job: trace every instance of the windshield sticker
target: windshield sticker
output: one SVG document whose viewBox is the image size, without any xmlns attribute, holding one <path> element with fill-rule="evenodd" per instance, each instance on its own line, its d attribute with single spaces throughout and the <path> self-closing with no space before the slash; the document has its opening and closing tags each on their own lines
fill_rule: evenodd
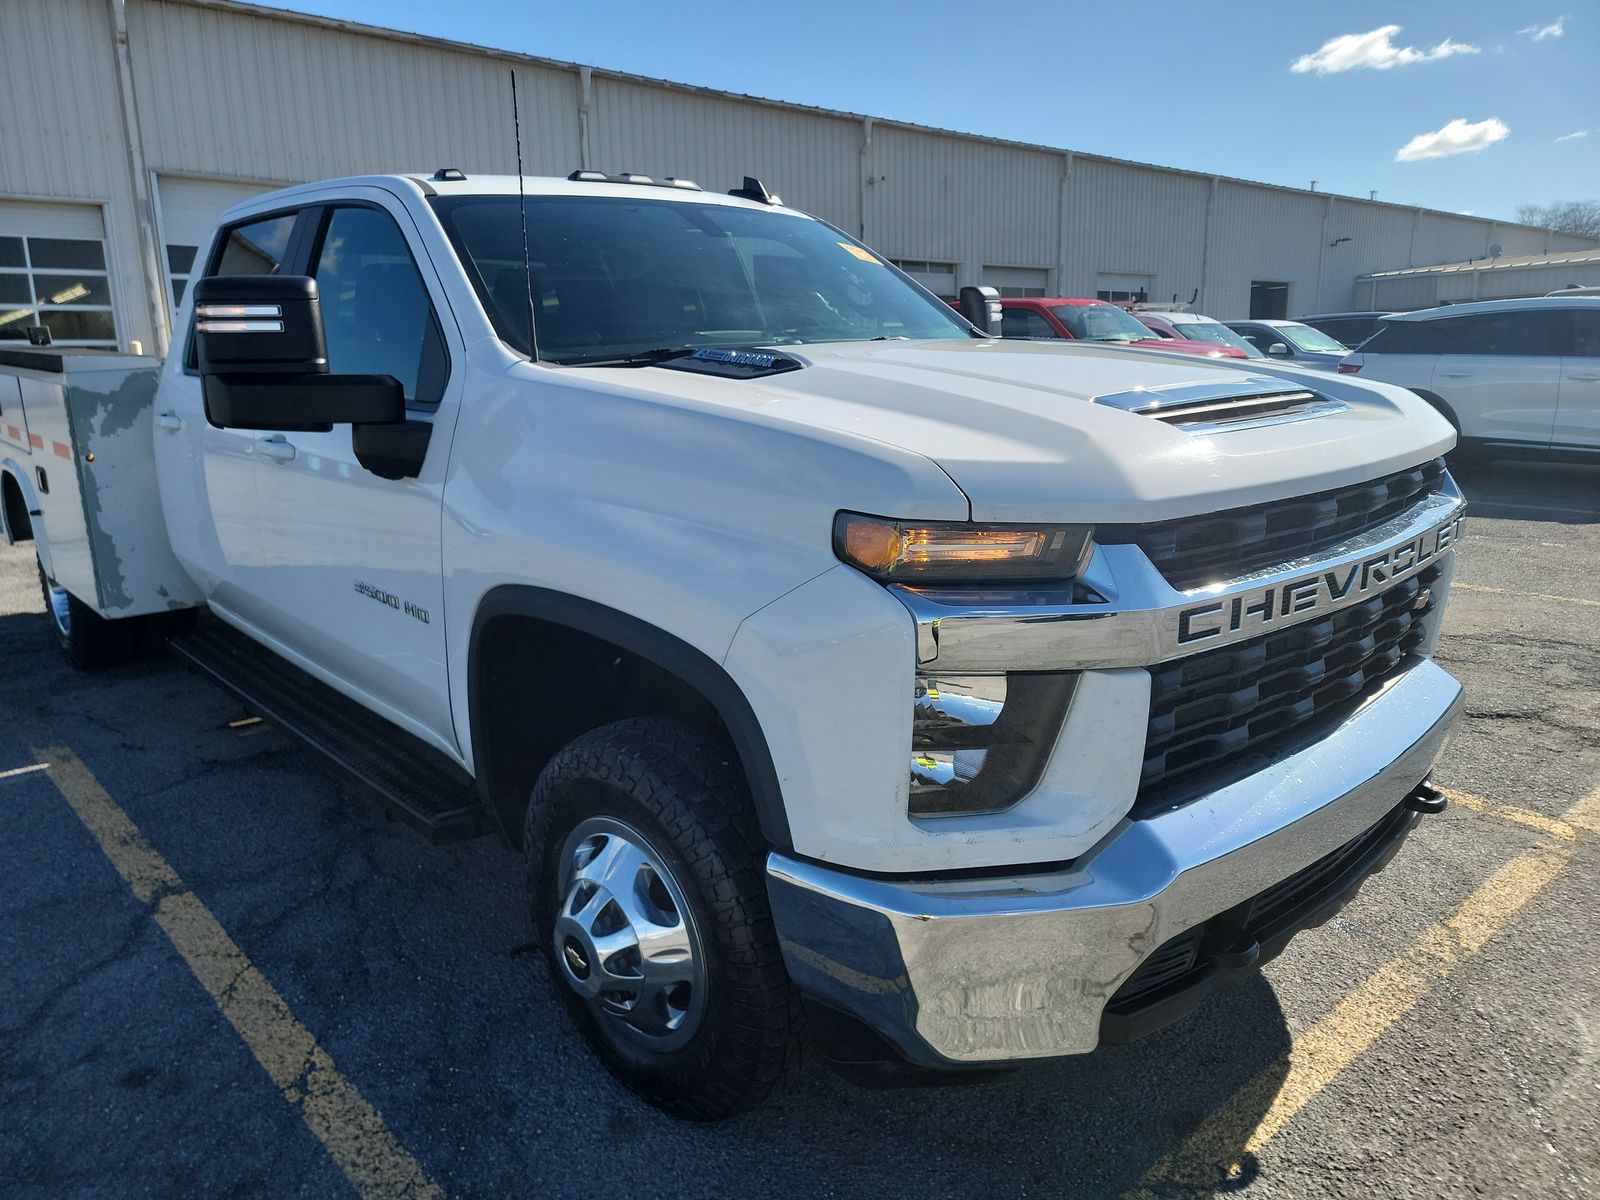
<svg viewBox="0 0 1600 1200">
<path fill-rule="evenodd" d="M 839 242 L 838 245 L 847 252 L 859 260 L 881 266 L 881 261 L 864 248 L 847 242 Z"/>
</svg>

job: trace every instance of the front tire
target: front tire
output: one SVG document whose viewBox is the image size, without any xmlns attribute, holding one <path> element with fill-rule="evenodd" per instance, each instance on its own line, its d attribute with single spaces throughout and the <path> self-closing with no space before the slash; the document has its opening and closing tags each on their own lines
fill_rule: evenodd
<svg viewBox="0 0 1600 1200">
<path fill-rule="evenodd" d="M 765 892 L 765 846 L 755 825 L 747 787 L 731 750 L 674 721 L 654 718 L 619 721 L 588 732 L 561 751 L 542 773 L 529 801 L 524 848 L 533 920 L 558 988 L 597 1054 L 620 1080 L 668 1112 L 707 1121 L 756 1107 L 776 1088 L 797 1059 L 799 1004 L 782 962 Z"/>
</svg>

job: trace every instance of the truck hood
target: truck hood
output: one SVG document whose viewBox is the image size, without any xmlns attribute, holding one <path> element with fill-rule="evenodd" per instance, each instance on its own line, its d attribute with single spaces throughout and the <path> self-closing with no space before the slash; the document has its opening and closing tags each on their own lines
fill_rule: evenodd
<svg viewBox="0 0 1600 1200">
<path fill-rule="evenodd" d="M 1085 344 L 994 339 L 932 342 L 891 341 L 783 347 L 781 353 L 799 360 L 803 369 L 756 379 L 719 378 L 655 367 L 645 369 L 652 392 L 675 394 L 686 402 L 736 406 L 754 419 L 820 427 L 914 452 L 934 461 L 969 498 L 972 520 L 1147 522 L 1298 496 L 1368 479 L 1439 456 L 1454 444 L 1453 428 L 1430 406 L 1406 389 L 1286 366 Z M 1128 391 L 1211 383 L 1252 384 L 1267 392 L 1291 382 L 1343 403 L 1337 412 L 1279 423 L 1201 433 L 1095 400 Z M 640 370 L 618 371 L 638 386 Z"/>
</svg>

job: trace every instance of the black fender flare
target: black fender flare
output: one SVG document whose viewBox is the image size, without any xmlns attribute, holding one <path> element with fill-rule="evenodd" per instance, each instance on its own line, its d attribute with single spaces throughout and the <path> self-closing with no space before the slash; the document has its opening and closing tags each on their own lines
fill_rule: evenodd
<svg viewBox="0 0 1600 1200">
<path fill-rule="evenodd" d="M 501 827 L 501 833 L 510 837 L 490 790 L 483 673 L 480 667 L 483 640 L 490 625 L 504 617 L 525 617 L 565 627 L 607 641 L 671 674 L 705 698 L 727 729 L 747 779 L 761 832 L 770 845 L 781 850 L 792 850 L 792 838 L 776 769 L 761 725 L 744 693 L 720 664 L 682 639 L 627 613 L 570 594 L 529 585 L 504 584 L 491 589 L 481 598 L 473 618 L 468 650 L 467 687 L 469 730 L 480 797 Z"/>
</svg>

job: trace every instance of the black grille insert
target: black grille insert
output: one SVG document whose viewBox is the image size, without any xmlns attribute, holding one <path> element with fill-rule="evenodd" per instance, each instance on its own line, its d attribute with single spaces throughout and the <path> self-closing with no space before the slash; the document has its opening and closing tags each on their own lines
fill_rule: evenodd
<svg viewBox="0 0 1600 1200">
<path fill-rule="evenodd" d="M 1436 460 L 1365 483 L 1292 499 L 1144 526 L 1109 526 L 1097 528 L 1096 539 L 1103 543 L 1133 543 L 1139 545 L 1168 582 L 1180 590 L 1221 582 L 1323 550 L 1405 512 L 1420 500 L 1439 491 L 1445 470 L 1444 459 Z"/>
<path fill-rule="evenodd" d="M 1419 619 L 1432 607 L 1427 593 L 1441 570 L 1435 565 L 1365 601 L 1321 618 L 1152 668 L 1152 696 L 1139 798 L 1133 815 L 1143 816 L 1186 800 L 1197 783 L 1212 788 L 1259 769 L 1268 753 L 1284 751 L 1286 741 L 1316 738 L 1408 664 L 1424 635 Z"/>
</svg>

